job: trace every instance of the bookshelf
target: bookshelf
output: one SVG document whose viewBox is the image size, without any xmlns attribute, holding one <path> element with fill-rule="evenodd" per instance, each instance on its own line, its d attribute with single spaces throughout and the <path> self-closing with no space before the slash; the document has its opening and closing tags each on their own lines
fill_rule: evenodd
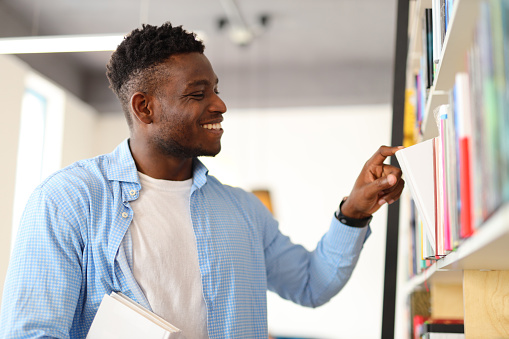
<svg viewBox="0 0 509 339">
<path fill-rule="evenodd" d="M 464 319 L 466 338 L 509 338 L 509 308 L 507 302 L 509 298 L 509 199 L 502 193 L 495 206 L 486 213 L 481 223 L 476 223 L 473 235 L 461 237 L 452 250 L 440 259 L 429 261 L 426 267 L 412 271 L 407 257 L 412 254 L 409 244 L 413 236 L 410 225 L 412 217 L 410 195 L 406 190 L 401 198 L 400 205 L 398 261 L 398 286 L 396 300 L 396 325 L 404 323 L 396 332 L 396 338 L 413 338 L 411 299 L 413 294 L 420 291 L 429 292 L 431 302 L 430 318 Z M 466 72 L 472 79 L 479 75 L 472 65 L 485 69 L 485 64 L 470 61 L 484 53 L 495 59 L 491 54 L 504 53 L 503 67 L 509 68 L 509 23 L 503 20 L 509 20 L 509 0 L 416 0 L 410 2 L 407 32 L 409 38 L 406 65 L 406 88 L 414 91 L 414 106 L 422 106 L 419 124 L 416 129 L 419 142 L 442 136 L 433 112 L 440 106 L 447 104 L 453 109 L 456 77 L 459 72 Z M 447 3 L 449 9 L 446 30 L 433 74 L 433 81 L 425 90 L 419 89 L 418 74 L 422 75 L 423 61 L 426 56 L 425 14 L 427 8 L 439 8 Z M 505 47 L 496 48 L 496 39 L 490 37 L 491 45 L 485 44 L 478 23 L 485 19 L 492 35 L 497 22 L 490 18 L 497 2 L 504 3 L 502 19 L 498 21 L 505 31 L 502 37 Z M 506 96 L 499 99 L 504 103 L 497 106 L 504 113 L 496 112 L 492 122 L 480 121 L 485 125 L 507 124 L 502 114 L 509 120 L 509 71 L 505 70 L 504 88 Z M 498 145 L 495 155 L 495 160 L 507 165 L 509 148 Z M 493 140 L 477 132 L 477 138 L 483 138 L 482 150 L 490 153 Z M 482 151 L 472 153 L 474 163 L 484 161 Z M 485 95 L 484 88 L 476 91 L 471 79 L 472 96 Z M 503 173 L 497 184 L 509 185 Z M 489 101 L 483 97 L 472 101 Z M 499 139 L 504 137 L 498 126 Z M 489 54 L 481 49 L 490 47 Z M 475 112 L 480 106 L 474 106 L 470 107 Z M 415 98 L 421 94 L 421 104 Z M 493 172 L 509 170 L 503 167 Z M 500 74 L 489 74 L 496 79 Z M 502 122 L 496 119 L 502 116 Z M 485 11 L 480 10 L 483 5 Z"/>
</svg>

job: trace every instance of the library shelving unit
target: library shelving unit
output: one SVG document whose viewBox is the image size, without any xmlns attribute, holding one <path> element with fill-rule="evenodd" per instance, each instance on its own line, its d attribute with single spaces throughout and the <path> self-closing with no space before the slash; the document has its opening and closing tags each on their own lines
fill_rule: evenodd
<svg viewBox="0 0 509 339">
<path fill-rule="evenodd" d="M 463 239 L 454 251 L 435 261 L 421 272 L 413 276 L 409 269 L 410 205 L 410 195 L 405 189 L 400 201 L 399 235 L 395 325 L 396 338 L 413 338 L 412 313 L 410 300 L 413 293 L 426 290 L 430 299 L 430 317 L 435 318 L 463 319 L 466 338 L 509 338 L 509 205 L 507 201 L 500 204 L 471 236 Z M 447 28 L 433 82 L 426 97 L 421 133 L 419 142 L 439 136 L 439 131 L 435 121 L 433 110 L 440 105 L 450 103 L 451 91 L 454 86 L 456 73 L 465 71 L 465 56 L 471 47 L 480 12 L 479 7 L 482 0 L 453 0 Z M 406 89 L 415 86 L 414 76 L 418 73 L 423 53 L 422 28 L 425 9 L 432 8 L 432 0 L 410 1 L 408 23 L 408 50 L 406 64 Z M 509 58 L 507 49 L 504 58 Z M 509 9 L 505 19 L 509 20 Z M 509 30 L 509 24 L 505 24 L 505 29 Z"/>
</svg>

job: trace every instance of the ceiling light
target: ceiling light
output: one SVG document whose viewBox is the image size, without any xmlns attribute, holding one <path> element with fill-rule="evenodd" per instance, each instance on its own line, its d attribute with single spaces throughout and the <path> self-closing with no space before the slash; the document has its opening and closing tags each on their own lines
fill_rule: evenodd
<svg viewBox="0 0 509 339">
<path fill-rule="evenodd" d="M 40 36 L 12 38 L 0 38 L 0 54 L 16 54 L 39 53 L 85 52 L 98 51 L 114 51 L 122 41 L 124 36 L 123 34 L 100 34 L 98 35 L 74 35 L 52 36 Z"/>
<path fill-rule="evenodd" d="M 42 53 L 88 52 L 103 51 L 114 51 L 124 38 L 124 34 L 99 34 L 95 35 L 71 35 L 49 36 L 18 37 L 14 38 L 0 38 L 0 54 L 19 54 Z M 203 41 L 205 37 L 204 33 L 200 31 L 194 31 L 197 39 Z"/>
</svg>

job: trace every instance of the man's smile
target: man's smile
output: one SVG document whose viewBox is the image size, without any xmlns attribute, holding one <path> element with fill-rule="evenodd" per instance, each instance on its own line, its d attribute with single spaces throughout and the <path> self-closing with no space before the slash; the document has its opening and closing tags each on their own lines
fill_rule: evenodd
<svg viewBox="0 0 509 339">
<path fill-rule="evenodd" d="M 221 123 L 215 123 L 213 124 L 206 124 L 200 125 L 200 127 L 211 130 L 222 130 Z"/>
</svg>

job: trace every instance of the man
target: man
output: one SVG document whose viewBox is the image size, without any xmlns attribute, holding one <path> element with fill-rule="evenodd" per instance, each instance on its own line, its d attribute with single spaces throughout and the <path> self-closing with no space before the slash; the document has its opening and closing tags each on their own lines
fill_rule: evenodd
<svg viewBox="0 0 509 339">
<path fill-rule="evenodd" d="M 168 23 L 158 27 L 146 25 L 128 35 L 111 57 L 107 73 L 112 89 L 119 96 L 130 130 L 130 137 L 109 154 L 78 162 L 50 176 L 35 191 L 29 201 L 21 223 L 6 282 L 2 308 L 0 338 L 28 337 L 85 338 L 103 296 L 113 291 L 120 291 L 181 329 L 188 339 L 203 338 L 267 338 L 266 289 L 272 290 L 285 298 L 309 307 L 316 307 L 330 300 L 347 282 L 357 261 L 364 242 L 370 232 L 368 225 L 372 214 L 383 205 L 399 198 L 404 185 L 399 169 L 382 163 L 387 156 L 392 156 L 398 148 L 381 147 L 365 165 L 348 198 L 344 199 L 327 232 L 312 253 L 293 243 L 278 231 L 278 224 L 255 196 L 240 189 L 226 186 L 210 175 L 197 156 L 214 156 L 220 152 L 221 126 L 226 107 L 218 95 L 218 79 L 203 52 L 205 47 L 194 35 Z"/>
</svg>

